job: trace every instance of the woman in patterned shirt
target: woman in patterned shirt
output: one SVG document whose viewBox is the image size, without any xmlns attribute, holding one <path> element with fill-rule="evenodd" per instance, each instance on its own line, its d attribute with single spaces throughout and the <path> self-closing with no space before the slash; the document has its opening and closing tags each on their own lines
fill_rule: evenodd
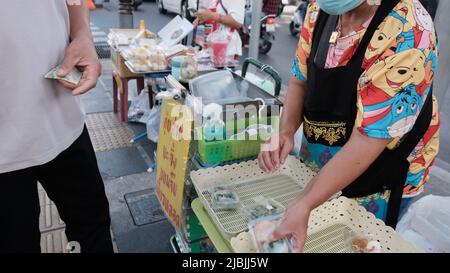
<svg viewBox="0 0 450 273">
<path fill-rule="evenodd" d="M 292 70 L 293 76 L 289 87 L 279 135 L 269 140 L 278 148 L 260 152 L 259 161 L 262 169 L 271 172 L 283 164 L 294 143 L 293 135 L 303 122 L 304 133 L 300 159 L 318 174 L 299 197 L 289 206 L 282 224 L 273 236 L 274 240 L 290 235 L 296 239 L 298 252 L 302 250 L 306 236 L 307 223 L 311 210 L 320 205 L 337 192 L 342 190 L 343 195 L 353 198 L 378 218 L 395 227 L 398 219 L 401 200 L 421 194 L 428 179 L 429 170 L 438 152 L 440 123 L 436 100 L 432 94 L 432 83 L 437 64 L 438 49 L 436 35 L 432 19 L 418 0 L 315 0 L 309 5 Z"/>
</svg>

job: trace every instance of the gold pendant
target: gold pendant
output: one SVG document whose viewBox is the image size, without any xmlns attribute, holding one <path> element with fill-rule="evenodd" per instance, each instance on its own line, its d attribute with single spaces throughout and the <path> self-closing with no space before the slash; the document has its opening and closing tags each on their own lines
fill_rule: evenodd
<svg viewBox="0 0 450 273">
<path fill-rule="evenodd" d="M 335 31 L 333 32 L 332 32 L 329 42 L 331 44 L 336 44 L 339 37 L 340 36 L 340 32 L 339 31 Z"/>
</svg>

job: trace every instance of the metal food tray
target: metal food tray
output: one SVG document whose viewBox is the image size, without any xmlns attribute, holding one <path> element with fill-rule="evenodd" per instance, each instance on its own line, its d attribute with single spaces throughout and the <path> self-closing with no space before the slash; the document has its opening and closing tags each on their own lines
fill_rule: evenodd
<svg viewBox="0 0 450 273">
<path fill-rule="evenodd" d="M 142 75 L 147 74 L 170 74 L 172 69 L 168 68 L 161 70 L 157 70 L 139 71 L 135 70 L 134 66 L 132 65 L 130 61 L 125 61 L 125 64 L 130 71 L 131 72 L 134 74 Z"/>
<path fill-rule="evenodd" d="M 351 233 L 370 235 L 371 238 L 380 242 L 382 253 L 414 253 L 418 252 L 414 245 L 407 241 L 398 233 L 388 226 L 382 221 L 376 218 L 372 213 L 368 212 L 354 200 L 344 197 L 341 197 L 327 202 L 312 211 L 309 219 L 308 228 L 308 235 L 304 250 L 305 253 L 348 253 L 352 252 L 350 239 L 347 234 Z M 254 252 L 254 248 L 248 239 L 248 233 L 242 233 L 231 239 L 231 246 L 235 252 Z"/>
<path fill-rule="evenodd" d="M 125 64 L 130 71 L 134 74 L 141 75 L 162 74 L 171 74 L 171 68 L 168 66 L 166 69 L 162 70 L 158 70 L 138 71 L 136 70 L 130 61 L 125 61 Z M 211 63 L 199 63 L 198 66 L 198 72 L 211 72 L 216 71 L 222 68 L 223 68 L 223 66 L 219 66 L 215 67 L 216 66 L 208 65 Z M 230 63 L 228 67 L 236 67 L 239 65 L 235 63 Z"/>
<path fill-rule="evenodd" d="M 242 206 L 246 206 L 254 203 L 253 197 L 262 196 L 273 199 L 286 207 L 290 201 L 294 200 L 304 188 L 309 181 L 314 177 L 315 173 L 293 156 L 289 156 L 284 165 L 278 170 L 271 174 L 264 173 L 260 168 L 257 160 L 253 160 L 235 164 L 212 168 L 203 169 L 191 172 L 191 177 L 192 181 L 201 201 L 211 217 L 225 238 L 229 239 L 239 233 L 248 229 L 248 222 L 245 215 L 243 215 L 241 209 L 231 210 L 213 210 L 211 203 L 211 197 L 209 191 L 210 187 L 216 182 L 220 182 L 233 184 L 238 195 L 241 201 Z"/>
</svg>

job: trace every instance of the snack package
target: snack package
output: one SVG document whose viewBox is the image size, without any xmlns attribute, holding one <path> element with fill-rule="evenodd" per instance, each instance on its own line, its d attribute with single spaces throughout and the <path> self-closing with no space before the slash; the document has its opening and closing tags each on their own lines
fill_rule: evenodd
<svg viewBox="0 0 450 273">
<path fill-rule="evenodd" d="M 293 248 L 289 238 L 285 238 L 277 241 L 272 242 L 269 240 L 270 236 L 277 228 L 284 214 L 284 207 L 279 203 L 272 199 L 266 198 L 262 196 L 254 197 L 255 204 L 243 207 L 243 213 L 247 215 L 249 226 L 249 236 L 255 248 L 258 253 L 289 253 L 293 252 Z"/>
<path fill-rule="evenodd" d="M 215 186 L 210 189 L 211 199 L 213 209 L 231 210 L 239 208 L 240 204 L 240 199 L 233 186 L 218 182 Z"/>
<path fill-rule="evenodd" d="M 281 204 L 272 199 L 269 199 L 262 196 L 254 198 L 255 203 L 251 205 L 243 207 L 243 213 L 247 216 L 249 223 L 263 217 L 279 216 L 283 214 L 285 208 Z"/>
<path fill-rule="evenodd" d="M 359 234 L 355 232 L 351 231 L 348 231 L 344 236 L 347 244 L 348 244 L 351 249 L 352 253 L 381 253 L 381 246 L 380 242 L 376 240 L 369 234 Z"/>
<path fill-rule="evenodd" d="M 149 42 L 145 41 L 141 43 L 136 43 L 131 46 L 123 51 L 122 53 L 125 59 L 130 62 L 134 69 L 138 72 L 155 71 L 159 71 L 167 69 L 167 63 L 164 49 L 158 46 L 153 45 Z"/>
</svg>

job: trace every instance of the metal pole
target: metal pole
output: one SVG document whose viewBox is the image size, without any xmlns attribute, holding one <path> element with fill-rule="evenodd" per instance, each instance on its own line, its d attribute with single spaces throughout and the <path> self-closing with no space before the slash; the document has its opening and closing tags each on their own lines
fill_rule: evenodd
<svg viewBox="0 0 450 273">
<path fill-rule="evenodd" d="M 439 1 L 435 21 L 435 26 L 438 34 L 440 47 L 441 51 L 439 57 L 439 62 L 435 79 L 434 80 L 434 94 L 437 98 L 441 107 L 440 110 L 442 111 L 444 107 L 449 107 L 444 104 L 444 99 L 447 92 L 450 88 L 450 78 L 448 74 L 450 70 L 450 48 L 445 45 L 450 45 L 450 16 L 447 15 L 450 13 L 450 1 L 446 0 L 444 1 Z"/>
<path fill-rule="evenodd" d="M 252 16 L 251 27 L 250 36 L 249 53 L 249 57 L 256 59 L 258 59 L 259 52 L 260 34 L 260 23 L 262 8 L 263 5 L 262 0 L 252 0 Z"/>
<path fill-rule="evenodd" d="M 119 0 L 119 9 L 118 7 L 119 15 L 119 27 L 122 28 L 134 28 L 133 17 L 133 0 Z"/>
</svg>

